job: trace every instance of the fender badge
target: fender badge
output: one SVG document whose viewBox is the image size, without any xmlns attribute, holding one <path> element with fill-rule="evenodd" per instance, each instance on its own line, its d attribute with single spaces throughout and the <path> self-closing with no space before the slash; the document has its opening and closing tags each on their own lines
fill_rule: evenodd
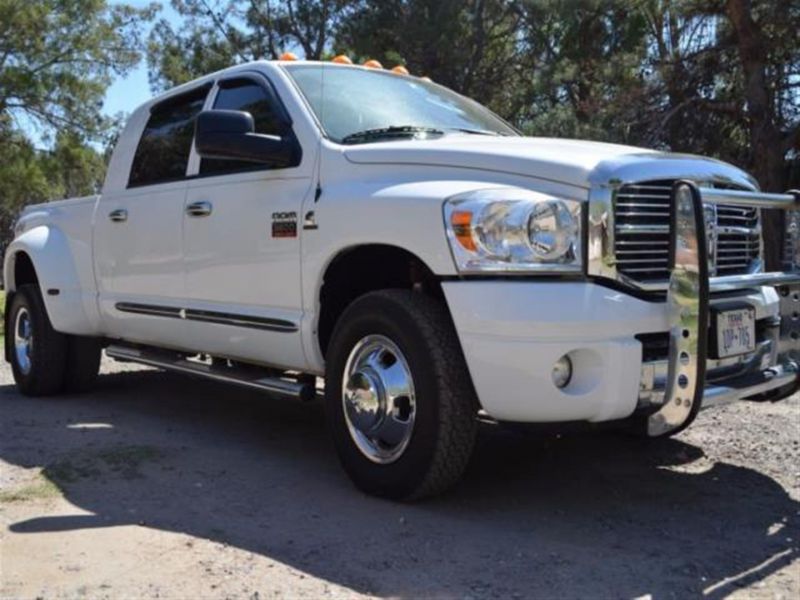
<svg viewBox="0 0 800 600">
<path fill-rule="evenodd" d="M 293 238 L 297 237 L 297 213 L 293 211 L 291 212 L 276 212 L 272 213 L 272 238 Z"/>
<path fill-rule="evenodd" d="M 304 230 L 314 230 L 318 229 L 318 227 L 314 211 L 310 211 L 306 213 L 304 218 L 303 227 Z"/>
</svg>

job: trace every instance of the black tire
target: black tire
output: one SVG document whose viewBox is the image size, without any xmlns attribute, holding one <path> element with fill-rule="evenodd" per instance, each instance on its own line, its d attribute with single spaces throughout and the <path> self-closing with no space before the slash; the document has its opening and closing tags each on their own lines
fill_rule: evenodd
<svg viewBox="0 0 800 600">
<path fill-rule="evenodd" d="M 96 381 L 99 371 L 102 349 L 101 341 L 96 338 L 70 335 L 67 339 L 67 349 L 66 368 L 63 385 L 63 391 L 70 393 L 76 393 L 89 391 Z"/>
<path fill-rule="evenodd" d="M 14 294 L 10 304 L 10 312 L 7 319 L 8 328 L 6 332 L 9 346 L 9 356 L 15 381 L 21 393 L 28 396 L 42 396 L 56 394 L 62 390 L 66 367 L 67 337 L 54 330 L 46 311 L 39 287 L 35 285 L 22 285 Z M 27 368 L 20 364 L 14 344 L 15 328 L 18 322 L 17 316 L 24 310 L 29 315 L 33 342 L 28 356 L 30 364 Z"/>
<path fill-rule="evenodd" d="M 448 313 L 442 303 L 420 293 L 403 290 L 385 290 L 366 294 L 354 301 L 345 311 L 336 324 L 327 353 L 325 404 L 335 446 L 343 467 L 358 488 L 367 493 L 396 500 L 411 500 L 437 494 L 452 486 L 462 476 L 471 456 L 477 431 L 478 402 L 456 334 Z M 355 443 L 348 428 L 341 393 L 345 366 L 352 350 L 363 338 L 372 335 L 384 336 L 393 342 L 404 355 L 413 380 L 416 399 L 416 416 L 410 439 L 399 458 L 388 464 L 379 464 L 366 457 Z"/>
</svg>

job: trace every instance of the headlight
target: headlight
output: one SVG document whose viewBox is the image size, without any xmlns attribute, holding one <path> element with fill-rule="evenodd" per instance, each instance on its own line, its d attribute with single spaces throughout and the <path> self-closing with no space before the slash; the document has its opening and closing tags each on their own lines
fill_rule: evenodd
<svg viewBox="0 0 800 600">
<path fill-rule="evenodd" d="M 447 200 L 444 207 L 446 226 L 449 240 L 458 269 L 463 273 L 508 272 L 575 272 L 581 270 L 581 206 L 580 202 L 515 188 L 497 188 L 459 194 Z"/>
</svg>

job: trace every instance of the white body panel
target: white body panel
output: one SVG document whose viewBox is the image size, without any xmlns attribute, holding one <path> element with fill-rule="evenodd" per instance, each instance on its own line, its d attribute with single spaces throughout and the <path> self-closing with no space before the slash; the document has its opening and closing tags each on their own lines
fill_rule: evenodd
<svg viewBox="0 0 800 600">
<path fill-rule="evenodd" d="M 185 302 L 182 232 L 186 182 L 176 182 L 142 188 L 135 188 L 102 196 L 98 206 L 95 234 L 95 260 L 99 302 L 104 331 L 116 337 L 143 343 L 160 343 L 168 334 L 173 346 L 182 346 L 185 335 L 185 324 L 178 321 L 155 319 L 151 316 L 120 312 L 117 308 L 118 303 L 138 303 L 150 305 L 182 307 Z M 128 214 L 127 221 L 118 223 L 109 220 L 109 214 L 116 210 L 125 210 Z"/>
<path fill-rule="evenodd" d="M 667 330 L 664 304 L 641 300 L 591 283 L 513 280 L 459 281 L 444 229 L 442 207 L 447 196 L 482 188 L 513 186 L 586 202 L 591 187 L 610 165 L 634 179 L 644 165 L 667 176 L 722 169 L 729 181 L 750 182 L 743 172 L 709 159 L 670 155 L 618 145 L 551 139 L 448 135 L 438 139 L 344 146 L 325 140 L 305 102 L 278 63 L 256 63 L 229 69 L 183 86 L 135 111 L 115 148 L 102 196 L 29 207 L 20 221 L 20 233 L 5 253 L 5 286 L 13 292 L 16 254 L 25 251 L 33 261 L 42 289 L 58 288 L 59 294 L 43 296 L 55 329 L 68 333 L 103 336 L 321 374 L 325 366 L 318 340 L 320 293 L 326 269 L 338 255 L 358 246 L 378 244 L 397 247 L 414 255 L 442 280 L 442 285 L 481 403 L 494 418 L 513 421 L 601 421 L 628 416 L 635 408 L 643 352 L 635 335 Z M 266 76 L 284 103 L 303 154 L 298 167 L 198 178 L 199 156 L 192 150 L 185 180 L 128 189 L 128 173 L 152 104 L 232 74 L 257 71 Z M 552 362 L 569 352 L 580 374 L 562 391 L 551 382 Z M 273 213 L 297 213 L 297 236 L 285 238 L 272 237 Z M 770 289 L 750 298 L 763 316 L 777 314 L 777 299 Z M 120 303 L 156 306 L 173 311 L 171 318 L 118 310 Z M 283 323 L 283 329 L 248 328 L 219 318 L 228 314 L 240 319 Z M 186 207 L 200 200 L 213 205 L 211 215 L 188 217 Z M 109 212 L 127 210 L 127 222 L 111 222 Z M 217 315 L 212 319 L 187 319 L 187 312 Z M 303 228 L 304 217 L 312 211 L 315 227 Z"/>
<path fill-rule="evenodd" d="M 601 421 L 621 419 L 630 415 L 636 406 L 641 375 L 642 347 L 635 335 L 668 330 L 667 316 L 662 303 L 645 301 L 592 283 L 552 282 L 444 282 L 443 287 L 472 378 L 484 409 L 497 420 L 529 422 L 574 421 Z M 755 308 L 757 320 L 779 315 L 779 299 L 773 288 L 762 288 L 740 298 Z M 565 388 L 557 389 L 551 376 L 554 362 L 566 353 L 572 359 L 575 375 Z"/>
<path fill-rule="evenodd" d="M 96 301 L 96 289 L 92 256 L 92 233 L 95 208 L 100 197 L 93 196 L 30 206 L 26 209 L 16 227 L 25 230 L 7 247 L 4 266 L 4 289 L 13 291 L 16 287 L 14 275 L 17 253 L 24 252 L 31 258 L 40 280 L 45 304 L 54 327 L 66 333 L 89 335 L 99 333 L 100 321 Z M 58 290 L 58 296 L 51 295 L 47 290 Z"/>
<path fill-rule="evenodd" d="M 288 169 L 279 171 L 226 175 L 191 182 L 186 199 L 187 205 L 201 200 L 213 204 L 213 213 L 206 217 L 186 217 L 184 227 L 186 306 L 194 309 L 285 320 L 296 325 L 298 332 L 282 332 L 242 328 L 202 322 L 187 322 L 193 348 L 227 357 L 295 368 L 306 367 L 299 331 L 302 316 L 300 250 L 299 236 L 291 238 L 276 238 L 271 235 L 272 213 L 301 213 L 303 200 L 307 194 L 312 193 L 310 172 Z"/>
</svg>

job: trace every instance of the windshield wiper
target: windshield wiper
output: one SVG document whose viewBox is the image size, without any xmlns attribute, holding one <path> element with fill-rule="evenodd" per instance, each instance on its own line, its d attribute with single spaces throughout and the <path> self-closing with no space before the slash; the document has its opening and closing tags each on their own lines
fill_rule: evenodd
<svg viewBox="0 0 800 600">
<path fill-rule="evenodd" d="M 418 134 L 441 135 L 445 134 L 441 130 L 429 127 L 413 126 L 390 126 L 390 127 L 370 129 L 353 133 L 346 136 L 340 142 L 344 144 L 349 144 L 368 141 L 376 139 L 426 137 Z"/>
<path fill-rule="evenodd" d="M 478 129 L 462 128 L 448 128 L 448 130 L 477 135 L 483 135 L 496 137 L 503 136 L 507 136 L 507 134 L 495 131 L 489 130 Z"/>
</svg>

